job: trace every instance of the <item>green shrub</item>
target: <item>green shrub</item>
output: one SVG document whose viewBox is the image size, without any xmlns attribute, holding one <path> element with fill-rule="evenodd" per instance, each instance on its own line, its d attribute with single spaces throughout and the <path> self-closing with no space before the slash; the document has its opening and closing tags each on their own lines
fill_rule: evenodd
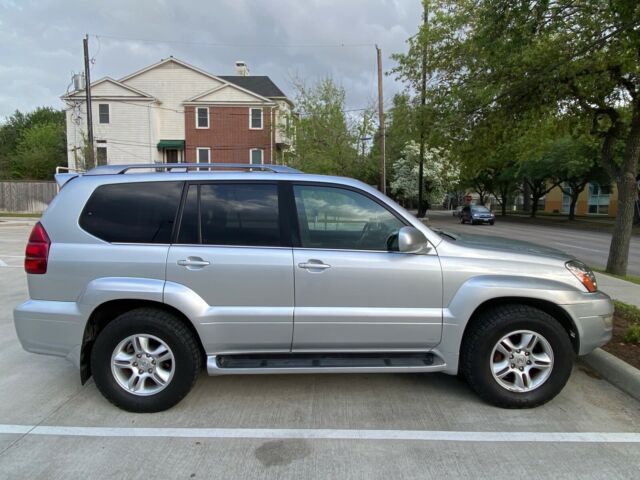
<svg viewBox="0 0 640 480">
<path fill-rule="evenodd" d="M 627 343 L 640 344 L 640 324 L 630 325 L 625 333 L 623 339 Z"/>
<path fill-rule="evenodd" d="M 615 310 L 615 314 L 626 319 L 636 323 L 640 324 L 640 308 L 614 299 Z"/>
</svg>

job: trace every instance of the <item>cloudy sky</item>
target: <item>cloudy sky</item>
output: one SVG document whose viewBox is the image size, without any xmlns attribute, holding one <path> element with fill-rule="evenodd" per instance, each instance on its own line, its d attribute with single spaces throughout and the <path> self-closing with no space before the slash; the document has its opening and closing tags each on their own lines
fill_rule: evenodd
<svg viewBox="0 0 640 480">
<path fill-rule="evenodd" d="M 85 33 L 90 34 L 90 54 L 93 60 L 92 80 L 107 76 L 118 78 L 172 55 L 214 74 L 233 74 L 234 61 L 240 59 L 247 61 L 252 74 L 270 76 L 287 94 L 292 95 L 290 80 L 294 75 L 310 83 L 329 74 L 347 90 L 347 108 L 361 108 L 376 100 L 375 43 L 382 47 L 385 70 L 392 66 L 390 53 L 405 51 L 405 40 L 416 32 L 420 20 L 421 0 L 83 0 L 0 0 L 0 120 L 16 110 L 27 111 L 41 105 L 63 107 L 59 98 L 66 90 L 72 74 L 83 70 L 82 39 Z M 402 86 L 385 77 L 385 104 Z"/>
</svg>

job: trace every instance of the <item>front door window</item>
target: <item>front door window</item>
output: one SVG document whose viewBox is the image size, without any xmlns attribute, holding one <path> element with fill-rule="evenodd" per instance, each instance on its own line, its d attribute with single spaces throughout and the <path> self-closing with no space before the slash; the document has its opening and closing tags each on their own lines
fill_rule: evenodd
<svg viewBox="0 0 640 480">
<path fill-rule="evenodd" d="M 404 224 L 388 210 L 370 198 L 354 191 L 340 188 L 310 185 L 296 185 L 294 191 L 302 246 L 306 248 L 335 249 L 369 250 L 380 251 L 397 250 L 394 240 L 399 230 Z"/>
</svg>

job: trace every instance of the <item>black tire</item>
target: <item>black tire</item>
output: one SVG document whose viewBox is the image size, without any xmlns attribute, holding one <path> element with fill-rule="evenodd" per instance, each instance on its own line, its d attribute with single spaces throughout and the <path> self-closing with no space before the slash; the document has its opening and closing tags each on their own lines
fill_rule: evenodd
<svg viewBox="0 0 640 480">
<path fill-rule="evenodd" d="M 464 217 L 461 216 L 460 219 L 460 223 L 463 224 L 465 223 L 465 221 Z"/>
<path fill-rule="evenodd" d="M 481 314 L 469 327 L 462 341 L 460 371 L 467 382 L 480 397 L 489 403 L 502 408 L 532 408 L 543 404 L 554 398 L 564 387 L 570 376 L 575 355 L 568 334 L 555 318 L 534 307 L 518 304 L 508 304 L 495 307 Z M 492 374 L 490 361 L 493 350 L 502 337 L 517 330 L 530 330 L 543 336 L 549 343 L 553 352 L 553 367 L 549 376 L 539 387 L 527 392 L 516 392 L 508 390 L 499 384 Z"/>
<path fill-rule="evenodd" d="M 495 221 L 489 221 L 489 225 L 494 225 Z"/>
<path fill-rule="evenodd" d="M 91 352 L 91 367 L 96 385 L 105 398 L 118 407 L 131 412 L 147 413 L 163 411 L 173 406 L 185 397 L 194 385 L 202 366 L 202 355 L 197 340 L 189 329 L 171 313 L 153 308 L 139 308 L 125 313 L 113 320 L 99 333 Z M 137 334 L 153 335 L 167 344 L 172 351 L 175 363 L 173 376 L 164 389 L 152 395 L 140 396 L 129 392 L 119 385 L 111 370 L 111 357 L 117 345 L 128 336 Z"/>
</svg>

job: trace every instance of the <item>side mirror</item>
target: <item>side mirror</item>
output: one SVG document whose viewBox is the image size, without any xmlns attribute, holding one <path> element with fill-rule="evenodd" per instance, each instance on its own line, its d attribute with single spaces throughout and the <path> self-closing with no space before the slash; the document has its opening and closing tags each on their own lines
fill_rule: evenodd
<svg viewBox="0 0 640 480">
<path fill-rule="evenodd" d="M 398 234 L 398 248 L 401 253 L 417 253 L 424 249 L 428 243 L 424 234 L 414 227 L 407 226 L 400 228 Z"/>
</svg>

